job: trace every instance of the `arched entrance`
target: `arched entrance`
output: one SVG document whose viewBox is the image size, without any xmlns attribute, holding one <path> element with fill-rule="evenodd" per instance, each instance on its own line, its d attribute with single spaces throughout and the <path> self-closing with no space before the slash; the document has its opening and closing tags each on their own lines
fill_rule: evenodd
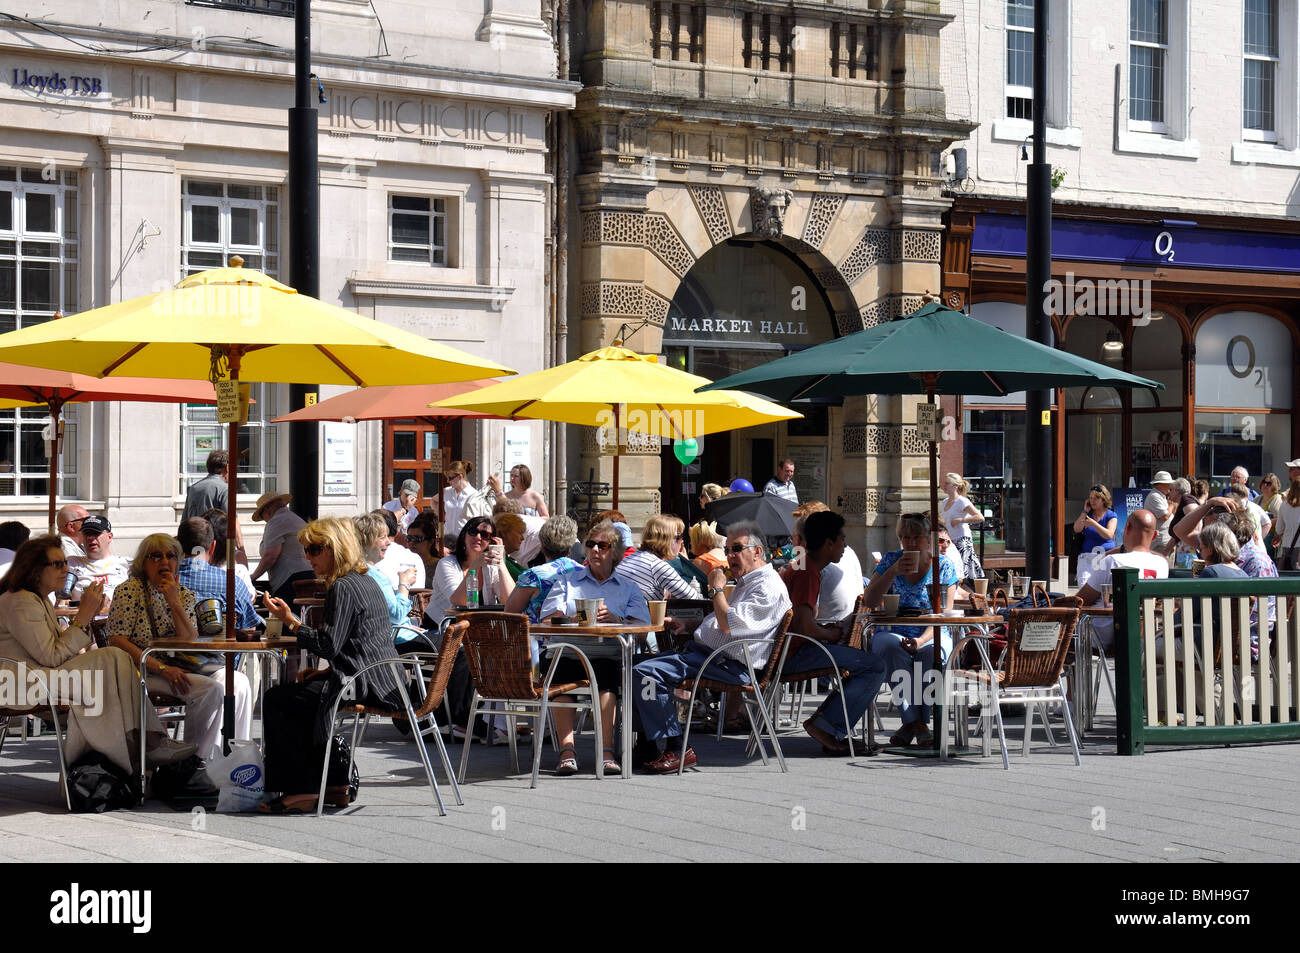
<svg viewBox="0 0 1300 953">
<path fill-rule="evenodd" d="M 671 301 L 663 330 L 662 351 L 671 365 L 715 381 L 836 336 L 831 303 L 820 281 L 798 254 L 778 241 L 735 238 L 719 243 L 702 256 L 685 275 Z M 683 467 L 667 445 L 660 454 L 664 509 L 688 515 L 695 513 L 700 485 L 709 481 L 726 486 L 736 477 L 745 477 L 759 489 L 775 470 L 778 455 L 790 455 L 796 462 L 796 482 L 802 499 L 826 499 L 830 485 L 829 416 L 826 406 L 801 407 L 806 419 L 708 436 L 702 441 L 707 450 L 694 465 Z"/>
</svg>

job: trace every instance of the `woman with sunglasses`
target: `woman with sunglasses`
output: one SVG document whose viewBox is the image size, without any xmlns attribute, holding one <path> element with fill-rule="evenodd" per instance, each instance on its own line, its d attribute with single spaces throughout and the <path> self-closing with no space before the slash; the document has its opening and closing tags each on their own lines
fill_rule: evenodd
<svg viewBox="0 0 1300 953">
<path fill-rule="evenodd" d="M 176 538 L 160 533 L 147 536 L 140 544 L 131 565 L 129 580 L 117 587 L 108 618 L 108 642 L 127 653 L 139 667 L 143 652 L 155 640 L 172 638 L 198 642 L 195 593 L 178 583 L 177 572 L 182 551 Z M 148 660 L 148 689 L 179 698 L 185 706 L 184 738 L 197 745 L 199 756 L 208 761 L 221 755 L 220 737 L 224 700 L 224 655 L 172 654 L 152 654 Z M 252 691 L 244 673 L 234 672 L 235 715 L 235 739 L 250 738 L 252 715 Z"/>
<path fill-rule="evenodd" d="M 309 672 L 307 678 L 295 684 L 281 684 L 267 691 L 264 701 L 266 772 L 266 790 L 280 795 L 260 808 L 264 813 L 295 814 L 315 812 L 324 752 L 332 731 L 331 710 L 345 678 L 380 660 L 396 658 L 387 605 L 377 583 L 367 575 L 369 568 L 351 520 L 327 517 L 310 522 L 299 532 L 298 539 L 316 575 L 325 581 L 326 592 L 320 625 L 304 625 L 281 599 L 266 597 L 267 608 L 296 637 L 298 646 L 331 663 L 328 670 Z M 393 709 L 404 707 L 396 673 L 388 666 L 378 666 L 360 676 L 354 685 L 357 703 Z M 331 806 L 346 806 L 351 800 L 344 768 L 331 759 L 325 802 Z"/>
<path fill-rule="evenodd" d="M 1279 479 L 1275 473 L 1269 473 L 1260 478 L 1260 494 L 1257 502 L 1258 506 L 1265 511 L 1271 522 L 1270 532 L 1265 538 L 1266 550 L 1270 558 L 1277 559 L 1278 542 L 1277 535 L 1277 524 L 1283 497 Z"/>
<path fill-rule="evenodd" d="M 130 656 L 115 647 L 86 652 L 94 646 L 89 629 L 104 600 L 102 583 L 92 582 L 83 593 L 77 612 L 68 628 L 60 631 L 49 596 L 62 586 L 68 567 L 60 538 L 52 535 L 33 537 L 19 546 L 0 593 L 0 656 L 28 667 L 24 682 L 30 685 L 32 676 L 49 677 L 51 670 L 78 673 L 95 688 L 78 699 L 64 696 L 55 700 L 71 704 L 65 751 L 69 765 L 77 761 L 89 750 L 96 750 L 132 776 L 138 771 L 140 700 L 138 677 Z M 145 761 L 152 766 L 182 761 L 194 754 L 195 746 L 170 740 L 152 711 L 146 713 L 149 748 Z M 13 670 L 8 664 L 0 661 L 8 676 Z"/>
<path fill-rule="evenodd" d="M 1109 489 L 1100 484 L 1091 487 L 1083 511 L 1074 523 L 1074 532 L 1082 534 L 1083 538 L 1081 552 L 1087 554 L 1105 553 L 1117 547 L 1116 533 L 1118 528 L 1118 515 L 1111 509 L 1112 499 Z"/>
<path fill-rule="evenodd" d="M 490 548 L 495 544 L 504 548 L 503 540 L 498 536 L 491 517 L 471 517 L 461 530 L 453 553 L 439 560 L 430 585 L 432 591 L 425 615 L 431 626 L 436 627 L 453 608 L 467 606 L 466 592 L 469 570 L 475 570 L 480 605 L 504 604 L 514 590 L 514 582 L 504 564 L 503 551 Z"/>
</svg>

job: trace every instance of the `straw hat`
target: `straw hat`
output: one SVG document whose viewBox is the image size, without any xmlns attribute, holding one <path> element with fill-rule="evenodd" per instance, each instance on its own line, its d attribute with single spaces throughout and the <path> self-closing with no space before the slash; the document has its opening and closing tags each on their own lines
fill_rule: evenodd
<svg viewBox="0 0 1300 953">
<path fill-rule="evenodd" d="M 1152 486 L 1161 485 L 1171 485 L 1175 482 L 1174 479 L 1168 471 L 1162 470 L 1155 473 L 1151 480 Z"/>
<path fill-rule="evenodd" d="M 251 517 L 253 521 L 262 521 L 264 517 L 264 510 L 274 502 L 281 500 L 287 505 L 292 499 L 291 494 L 287 493 L 277 493 L 269 492 L 263 494 L 258 498 L 255 509 Z"/>
</svg>

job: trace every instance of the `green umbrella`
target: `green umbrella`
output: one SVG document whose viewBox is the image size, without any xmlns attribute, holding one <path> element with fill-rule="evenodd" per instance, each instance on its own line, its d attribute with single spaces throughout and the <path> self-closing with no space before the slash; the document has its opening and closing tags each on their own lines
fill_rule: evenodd
<svg viewBox="0 0 1300 953">
<path fill-rule="evenodd" d="M 1118 387 L 1163 389 L 1163 385 L 1006 332 L 931 301 L 909 315 L 866 330 L 835 339 L 701 387 L 701 391 L 720 389 L 750 391 L 783 403 L 806 398 L 838 398 L 871 394 L 926 394 L 933 405 L 936 394 L 1001 395 L 1021 390 L 1100 384 Z M 938 515 L 938 442 L 929 441 L 931 513 Z M 936 524 L 932 540 L 931 610 L 939 612 L 939 553 Z M 935 668 L 940 669 L 940 639 L 933 639 Z M 938 746 L 939 706 L 935 706 L 935 739 Z"/>
</svg>

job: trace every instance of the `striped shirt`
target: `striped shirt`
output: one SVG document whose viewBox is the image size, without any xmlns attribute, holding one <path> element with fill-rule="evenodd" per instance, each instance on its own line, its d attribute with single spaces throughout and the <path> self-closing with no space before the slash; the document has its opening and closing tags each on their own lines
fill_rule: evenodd
<svg viewBox="0 0 1300 953">
<path fill-rule="evenodd" d="M 793 480 L 783 483 L 773 478 L 767 482 L 764 488 L 764 493 L 773 495 L 792 502 L 798 504 L 799 501 L 796 487 Z"/>
<path fill-rule="evenodd" d="M 649 602 L 668 598 L 691 599 L 698 598 L 697 594 L 691 587 L 671 566 L 668 562 L 645 550 L 640 550 L 618 562 L 613 575 L 626 579 L 637 587 Z"/>
</svg>

